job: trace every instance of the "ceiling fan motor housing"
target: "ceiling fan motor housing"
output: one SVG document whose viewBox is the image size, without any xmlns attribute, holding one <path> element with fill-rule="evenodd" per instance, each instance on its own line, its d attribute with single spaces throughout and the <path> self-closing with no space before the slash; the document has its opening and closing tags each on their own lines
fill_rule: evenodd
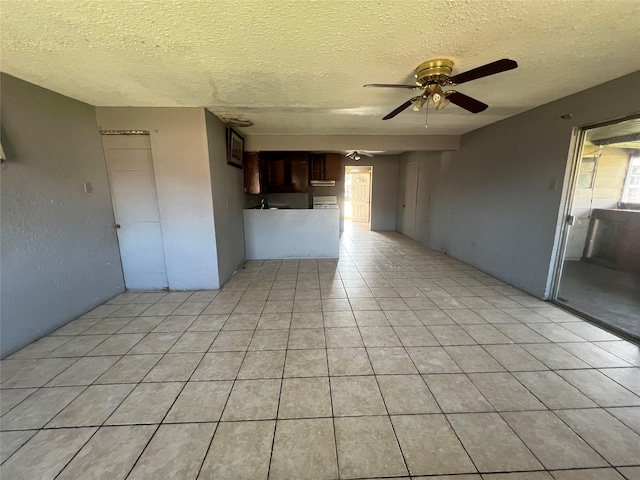
<svg viewBox="0 0 640 480">
<path fill-rule="evenodd" d="M 436 83 L 442 85 L 446 84 L 451 76 L 452 69 L 454 64 L 451 60 L 445 59 L 435 59 L 423 63 L 416 68 L 415 72 L 416 84 L 419 86 L 424 87 L 429 84 Z"/>
</svg>

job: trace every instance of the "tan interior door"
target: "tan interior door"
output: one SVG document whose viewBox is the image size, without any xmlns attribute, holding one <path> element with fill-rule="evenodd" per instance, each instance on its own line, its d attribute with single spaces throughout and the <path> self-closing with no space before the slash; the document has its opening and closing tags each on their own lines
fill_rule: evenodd
<svg viewBox="0 0 640 480">
<path fill-rule="evenodd" d="M 352 222 L 369 223 L 370 219 L 370 181 L 371 175 L 367 173 L 368 174 L 352 174 L 352 196 L 351 200 L 352 204 Z"/>
</svg>

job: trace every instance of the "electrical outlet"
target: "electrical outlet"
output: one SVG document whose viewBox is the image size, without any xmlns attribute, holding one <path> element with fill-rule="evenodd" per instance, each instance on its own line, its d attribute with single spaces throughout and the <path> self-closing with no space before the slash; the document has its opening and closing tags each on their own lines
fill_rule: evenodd
<svg viewBox="0 0 640 480">
<path fill-rule="evenodd" d="M 85 194 L 89 194 L 93 192 L 93 188 L 91 182 L 84 182 L 84 192 Z"/>
</svg>

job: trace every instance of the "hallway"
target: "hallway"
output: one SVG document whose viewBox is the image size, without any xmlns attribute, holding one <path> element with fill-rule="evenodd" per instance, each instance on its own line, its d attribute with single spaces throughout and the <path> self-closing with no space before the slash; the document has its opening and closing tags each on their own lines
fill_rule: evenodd
<svg viewBox="0 0 640 480">
<path fill-rule="evenodd" d="M 640 479 L 640 351 L 638 347 L 460 262 L 395 232 L 370 232 L 353 225 L 342 234 L 340 260 L 285 260 L 249 261 L 220 291 L 124 293 L 1 361 L 0 477 L 4 479 L 306 479 L 443 478 L 459 480 L 574 480 Z"/>
</svg>

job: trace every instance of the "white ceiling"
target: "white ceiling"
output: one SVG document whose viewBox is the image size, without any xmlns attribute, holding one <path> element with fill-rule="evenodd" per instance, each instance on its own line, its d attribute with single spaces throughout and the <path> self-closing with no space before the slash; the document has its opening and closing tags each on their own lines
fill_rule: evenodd
<svg viewBox="0 0 640 480">
<path fill-rule="evenodd" d="M 639 0 L 163 0 L 149 1 L 115 0 L 0 0 L 2 71 L 57 92 L 97 106 L 205 106 L 219 116 L 252 120 L 255 126 L 239 129 L 246 135 L 351 135 L 457 135 L 640 69 Z M 430 112 L 428 130 L 424 128 L 424 113 L 409 110 L 386 122 L 380 118 L 416 93 L 408 90 L 362 89 L 364 83 L 412 83 L 413 69 L 424 61 L 442 56 L 454 60 L 454 74 L 505 57 L 518 61 L 518 69 L 461 85 L 456 89 L 491 105 L 487 111 L 474 115 L 452 105 L 442 112 Z"/>
</svg>

